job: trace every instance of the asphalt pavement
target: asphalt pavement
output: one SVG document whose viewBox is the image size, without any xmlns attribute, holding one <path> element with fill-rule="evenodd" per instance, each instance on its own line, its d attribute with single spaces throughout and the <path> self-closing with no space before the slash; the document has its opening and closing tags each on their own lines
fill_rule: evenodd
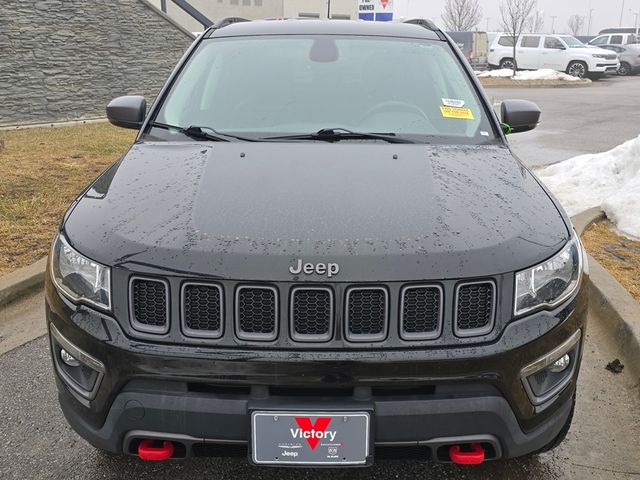
<svg viewBox="0 0 640 480">
<path fill-rule="evenodd" d="M 589 87 L 559 88 L 486 88 L 487 94 L 494 104 L 506 99 L 523 99 L 532 101 L 538 104 L 542 111 L 541 123 L 538 128 L 530 132 L 509 136 L 510 142 L 514 151 L 526 165 L 533 167 L 555 163 L 582 154 L 604 152 L 640 135 L 640 124 L 638 112 L 638 98 L 640 98 L 640 75 L 631 77 L 608 77 L 594 82 Z"/>
<path fill-rule="evenodd" d="M 148 463 L 129 457 L 110 456 L 95 450 L 73 432 L 64 419 L 58 405 L 46 336 L 41 336 L 0 356 L 0 479 L 105 479 L 134 478 L 144 480 L 205 478 L 210 479 L 296 480 L 329 478 L 333 480 L 350 479 L 493 479 L 514 480 L 563 479 L 623 480 L 640 478 L 640 409 L 639 380 L 626 369 L 618 376 L 606 370 L 606 364 L 620 355 L 606 333 L 601 319 L 591 318 L 581 374 L 576 415 L 567 439 L 558 449 L 547 454 L 521 459 L 492 462 L 476 467 L 445 466 L 418 460 L 378 460 L 372 468 L 352 470 L 317 470 L 261 469 L 248 465 L 246 458 L 201 458 L 178 462 Z M 44 329 L 42 294 L 37 293 L 11 306 L 11 319 L 16 322 L 31 322 L 40 317 L 34 327 Z M 0 342 L 19 342 L 19 332 L 14 335 L 8 334 Z"/>
</svg>

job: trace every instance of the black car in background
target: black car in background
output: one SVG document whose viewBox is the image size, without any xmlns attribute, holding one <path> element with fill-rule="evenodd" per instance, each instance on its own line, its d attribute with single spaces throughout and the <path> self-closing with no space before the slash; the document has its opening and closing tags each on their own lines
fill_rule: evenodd
<svg viewBox="0 0 640 480">
<path fill-rule="evenodd" d="M 505 100 L 500 121 L 457 46 L 430 22 L 282 21 L 222 21 L 199 37 L 184 56 L 147 113 L 144 97 L 119 97 L 106 108 L 112 124 L 140 130 L 133 147 L 99 177 L 69 207 L 52 248 L 46 282 L 46 313 L 61 407 L 71 427 L 97 448 L 151 461 L 240 452 L 256 465 L 321 466 L 366 466 L 384 449 L 400 457 L 410 450 L 438 462 L 473 464 L 549 450 L 563 440 L 571 423 L 586 323 L 585 253 L 564 209 L 510 150 L 505 134 L 528 131 L 536 127 L 541 112 L 529 101 Z"/>
</svg>

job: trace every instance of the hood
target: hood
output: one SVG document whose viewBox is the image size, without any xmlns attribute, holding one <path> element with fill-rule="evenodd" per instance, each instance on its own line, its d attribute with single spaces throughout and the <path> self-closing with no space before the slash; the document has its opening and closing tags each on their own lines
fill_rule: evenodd
<svg viewBox="0 0 640 480">
<path fill-rule="evenodd" d="M 65 222 L 64 230 L 71 244 L 83 254 L 103 264 L 148 272 L 156 268 L 174 273 L 238 280 L 290 281 L 294 280 L 327 281 L 326 275 L 295 276 L 288 271 L 300 259 L 307 263 L 338 263 L 340 271 L 331 281 L 396 281 L 461 278 L 498 274 L 523 269 L 553 256 L 568 239 L 568 229 L 553 202 L 528 170 L 520 165 L 505 146 L 462 146 L 384 145 L 361 142 L 325 143 L 161 143 L 136 143 L 121 161 L 108 170 L 84 193 Z"/>
</svg>

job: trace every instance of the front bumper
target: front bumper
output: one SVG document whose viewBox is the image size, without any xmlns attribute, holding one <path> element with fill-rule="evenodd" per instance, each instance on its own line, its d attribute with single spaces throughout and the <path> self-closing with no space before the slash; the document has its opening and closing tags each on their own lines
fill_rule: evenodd
<svg viewBox="0 0 640 480">
<path fill-rule="evenodd" d="M 602 63 L 598 63 L 594 65 L 589 68 L 590 73 L 616 73 L 619 67 L 619 62 L 612 63 L 608 62 L 604 62 Z"/>
<path fill-rule="evenodd" d="M 438 460 L 438 448 L 445 439 L 482 438 L 495 447 L 493 458 L 517 457 L 540 449 L 557 437 L 570 415 L 578 372 L 576 367 L 566 388 L 543 404 L 533 405 L 519 377 L 522 369 L 566 341 L 576 330 L 584 331 L 586 319 L 586 288 L 553 312 L 543 312 L 510 324 L 495 343 L 461 348 L 372 351 L 328 351 L 230 350 L 178 345 L 157 345 L 128 338 L 114 319 L 90 309 L 73 305 L 47 284 L 46 318 L 65 339 L 106 366 L 95 396 L 89 400 L 76 393 L 60 375 L 56 376 L 63 413 L 73 428 L 96 447 L 119 453 L 135 453 L 135 439 L 141 436 L 179 440 L 185 447 L 179 456 L 197 455 L 209 445 L 234 445 L 245 449 L 250 437 L 249 413 L 253 410 L 301 410 L 372 411 L 375 447 L 423 447 L 426 455 Z"/>
</svg>

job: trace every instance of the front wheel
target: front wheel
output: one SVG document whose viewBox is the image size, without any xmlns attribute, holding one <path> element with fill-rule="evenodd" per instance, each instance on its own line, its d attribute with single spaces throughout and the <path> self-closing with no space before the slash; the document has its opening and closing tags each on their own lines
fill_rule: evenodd
<svg viewBox="0 0 640 480">
<path fill-rule="evenodd" d="M 500 69 L 513 69 L 515 64 L 514 63 L 513 59 L 509 58 L 506 58 L 501 60 L 499 65 Z"/>
<path fill-rule="evenodd" d="M 566 73 L 572 76 L 579 78 L 583 78 L 587 75 L 588 71 L 587 65 L 583 62 L 577 61 L 573 61 L 568 65 Z"/>
<path fill-rule="evenodd" d="M 618 75 L 622 76 L 626 76 L 630 75 L 631 71 L 631 65 L 625 62 L 622 62 L 619 67 L 617 71 Z"/>
</svg>

